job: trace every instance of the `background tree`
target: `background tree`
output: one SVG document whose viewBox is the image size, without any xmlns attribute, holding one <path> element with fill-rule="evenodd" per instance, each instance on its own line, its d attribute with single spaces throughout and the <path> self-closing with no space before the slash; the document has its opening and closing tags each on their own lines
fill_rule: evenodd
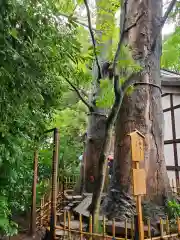
<svg viewBox="0 0 180 240">
<path fill-rule="evenodd" d="M 161 62 L 161 66 L 164 68 L 166 68 L 176 72 L 179 72 L 180 70 L 179 62 L 180 58 L 179 51 L 180 43 L 179 45 L 180 35 L 180 27 L 177 26 L 175 29 L 175 32 L 169 36 L 164 40 L 163 48 Z"/>
<path fill-rule="evenodd" d="M 56 108 L 58 111 L 63 96 L 69 86 L 65 80 L 66 77 L 73 77 L 74 81 L 85 79 L 88 81 L 87 74 L 85 75 L 79 63 L 85 59 L 81 52 L 81 45 L 77 40 L 77 25 L 58 17 L 59 7 L 54 3 L 46 1 L 40 2 L 36 0 L 32 6 L 32 1 L 13 1 L 9 0 L 0 2 L 0 10 L 1 14 L 0 23 L 0 79 L 1 83 L 0 98 L 1 119 L 0 130 L 0 192 L 0 230 L 2 234 L 13 234 L 17 229 L 13 222 L 11 216 L 26 210 L 27 211 L 29 207 L 30 201 L 32 170 L 33 151 L 35 137 L 39 137 L 51 124 Z M 41 164 L 40 171 L 39 186 L 44 173 Z M 43 190 L 40 185 L 39 191 Z"/>
</svg>

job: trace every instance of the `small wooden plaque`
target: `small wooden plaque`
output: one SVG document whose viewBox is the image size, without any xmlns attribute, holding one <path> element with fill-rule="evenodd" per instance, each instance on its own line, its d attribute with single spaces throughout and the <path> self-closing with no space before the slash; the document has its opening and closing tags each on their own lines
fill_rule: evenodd
<svg viewBox="0 0 180 240">
<path fill-rule="evenodd" d="M 146 193 L 146 177 L 145 170 L 143 169 L 133 169 L 133 194 L 136 196 L 141 195 L 145 195 Z"/>
<path fill-rule="evenodd" d="M 144 159 L 144 139 L 142 135 L 135 131 L 136 132 L 134 132 L 130 134 L 131 138 L 131 147 L 132 157 L 132 161 L 139 162 L 139 161 L 143 161 Z"/>
</svg>

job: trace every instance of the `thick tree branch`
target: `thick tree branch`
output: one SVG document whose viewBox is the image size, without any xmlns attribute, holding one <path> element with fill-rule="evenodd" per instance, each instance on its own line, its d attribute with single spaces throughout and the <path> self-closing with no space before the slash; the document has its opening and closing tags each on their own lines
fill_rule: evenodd
<svg viewBox="0 0 180 240">
<path fill-rule="evenodd" d="M 107 119 L 107 129 L 110 125 L 114 124 L 115 121 L 117 116 L 123 100 L 125 94 L 129 86 L 133 84 L 133 76 L 136 74 L 132 73 L 120 87 L 120 90 L 117 92 L 116 93 L 117 89 L 114 85 L 115 89 L 114 91 L 115 93 L 115 100 L 110 112 Z M 115 82 L 119 82 L 119 77 L 116 75 L 115 77 L 117 78 Z"/>
<path fill-rule="evenodd" d="M 124 15 L 123 19 L 122 28 L 120 31 L 120 37 L 117 48 L 114 59 L 112 67 L 114 75 L 115 77 L 116 73 L 115 75 L 115 70 L 118 58 L 121 48 L 125 34 L 125 30 L 124 32 L 125 28 L 126 20 L 127 8 L 127 4 L 128 0 L 124 0 L 123 10 L 122 8 L 122 10 Z M 122 18 L 120 15 L 120 24 L 121 26 L 121 22 Z"/>
<path fill-rule="evenodd" d="M 118 106 L 120 106 L 124 96 L 125 92 L 129 86 L 132 80 L 132 78 L 134 74 L 131 74 L 128 78 L 119 89 L 119 78 L 116 74 L 116 66 L 118 59 L 118 58 L 125 35 L 129 30 L 136 26 L 138 22 L 142 17 L 145 13 L 143 12 L 137 16 L 137 17 L 134 23 L 133 23 L 129 26 L 126 28 L 125 29 L 126 22 L 127 8 L 128 0 L 124 0 L 124 2 L 122 12 L 123 15 L 120 16 L 120 24 L 121 26 L 121 21 L 123 21 L 122 24 L 120 35 L 120 37 L 115 55 L 113 63 L 114 84 L 114 87 L 115 101 L 109 116 L 107 120 L 108 123 L 108 121 L 111 122 L 112 120 L 112 119 L 116 118 L 115 115 L 120 110 L 117 110 Z"/>
<path fill-rule="evenodd" d="M 161 31 L 168 17 L 171 12 L 177 1 L 178 0 L 172 0 L 169 5 L 164 15 L 161 19 L 159 27 L 157 29 L 157 33 L 156 31 L 155 37 L 152 43 L 151 48 L 151 52 L 154 52 L 156 45 L 157 38 L 158 38 L 161 33 Z"/>
<path fill-rule="evenodd" d="M 121 26 L 121 21 L 123 21 L 122 25 L 122 29 L 120 31 L 120 37 L 117 48 L 114 59 L 112 67 L 113 71 L 114 79 L 114 85 L 115 101 L 115 105 L 119 100 L 119 78 L 116 73 L 116 67 L 117 63 L 121 48 L 124 38 L 125 34 L 125 26 L 126 22 L 127 6 L 128 0 L 124 0 L 124 3 L 122 11 L 124 12 L 120 14 L 124 14 L 124 16 L 120 15 L 120 24 Z"/>
<path fill-rule="evenodd" d="M 77 94 L 80 99 L 88 108 L 90 112 L 93 112 L 94 110 L 92 106 L 83 98 L 80 92 L 76 86 L 70 81 L 66 78 L 64 78 L 68 84 L 72 87 Z"/>
<path fill-rule="evenodd" d="M 161 23 L 161 27 L 160 25 L 161 29 L 162 29 L 168 17 L 171 12 L 177 1 L 178 0 L 172 0 L 169 5 L 163 17 L 162 18 Z"/>
<path fill-rule="evenodd" d="M 115 74 L 115 69 L 117 62 L 118 58 L 121 48 L 125 35 L 129 31 L 134 27 L 137 25 L 138 21 L 142 18 L 145 13 L 146 12 L 143 12 L 137 16 L 136 20 L 131 25 L 126 28 L 125 29 L 126 22 L 127 6 L 128 0 L 124 0 L 123 13 L 124 11 L 123 16 L 124 14 L 123 20 L 122 27 L 120 35 L 120 39 L 118 45 L 115 55 L 113 63 L 113 71 Z M 120 18 L 120 22 L 122 20 L 121 16 Z"/>
<path fill-rule="evenodd" d="M 115 97 L 115 101 L 118 99 L 119 95 L 119 76 L 117 75 L 115 75 L 114 80 L 114 91 Z"/>
<path fill-rule="evenodd" d="M 142 12 L 142 13 L 138 15 L 135 21 L 136 22 L 134 22 L 123 31 L 126 33 L 137 25 L 138 21 L 142 18 L 145 13 L 146 12 Z"/>
<path fill-rule="evenodd" d="M 96 44 L 94 34 L 92 28 L 90 13 L 90 11 L 87 1 L 88 0 L 84 0 L 84 3 L 86 7 L 88 20 L 89 31 L 90 33 L 93 45 L 94 55 L 95 57 L 96 63 L 98 70 L 98 74 L 100 80 L 101 77 L 101 69 L 98 59 L 96 49 Z"/>
</svg>

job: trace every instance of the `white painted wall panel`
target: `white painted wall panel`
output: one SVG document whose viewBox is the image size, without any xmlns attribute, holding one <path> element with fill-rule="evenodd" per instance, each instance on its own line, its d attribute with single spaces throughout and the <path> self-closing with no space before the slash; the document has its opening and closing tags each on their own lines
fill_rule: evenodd
<svg viewBox="0 0 180 240">
<path fill-rule="evenodd" d="M 171 117 L 171 113 L 169 110 L 168 112 L 164 112 L 164 140 L 172 140 L 172 126 Z"/>
<path fill-rule="evenodd" d="M 176 135 L 176 139 L 180 138 L 180 108 L 174 110 L 175 122 L 175 127 Z"/>
<path fill-rule="evenodd" d="M 179 167 L 180 165 L 180 143 L 177 143 L 177 150 L 178 162 Z"/>
<path fill-rule="evenodd" d="M 174 151 L 173 144 L 166 144 L 164 145 L 164 149 L 165 161 L 167 166 L 175 166 L 174 159 Z"/>
<path fill-rule="evenodd" d="M 180 105 L 180 94 L 173 94 L 173 106 Z"/>
<path fill-rule="evenodd" d="M 175 172 L 173 171 L 167 171 L 168 176 L 170 181 L 170 185 L 172 186 L 172 180 L 173 180 L 175 187 L 176 185 L 176 181 Z"/>
<path fill-rule="evenodd" d="M 169 108 L 170 106 L 170 95 L 166 95 L 168 96 L 163 96 L 162 99 L 162 108 L 165 109 Z"/>
<path fill-rule="evenodd" d="M 162 92 L 165 93 L 173 93 L 177 94 L 180 93 L 180 87 L 174 87 L 162 86 Z"/>
</svg>

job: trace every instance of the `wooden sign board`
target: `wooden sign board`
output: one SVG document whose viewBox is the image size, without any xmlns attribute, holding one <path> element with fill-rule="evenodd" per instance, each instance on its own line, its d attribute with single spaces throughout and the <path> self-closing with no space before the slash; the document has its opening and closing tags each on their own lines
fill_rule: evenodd
<svg viewBox="0 0 180 240">
<path fill-rule="evenodd" d="M 137 131 L 134 132 L 130 134 L 131 138 L 131 145 L 132 161 L 133 161 L 137 162 L 145 160 L 144 159 L 144 138 L 142 134 Z"/>
<path fill-rule="evenodd" d="M 143 169 L 133 169 L 133 194 L 136 196 L 141 195 L 145 195 L 146 193 L 146 177 L 145 170 Z"/>
</svg>

